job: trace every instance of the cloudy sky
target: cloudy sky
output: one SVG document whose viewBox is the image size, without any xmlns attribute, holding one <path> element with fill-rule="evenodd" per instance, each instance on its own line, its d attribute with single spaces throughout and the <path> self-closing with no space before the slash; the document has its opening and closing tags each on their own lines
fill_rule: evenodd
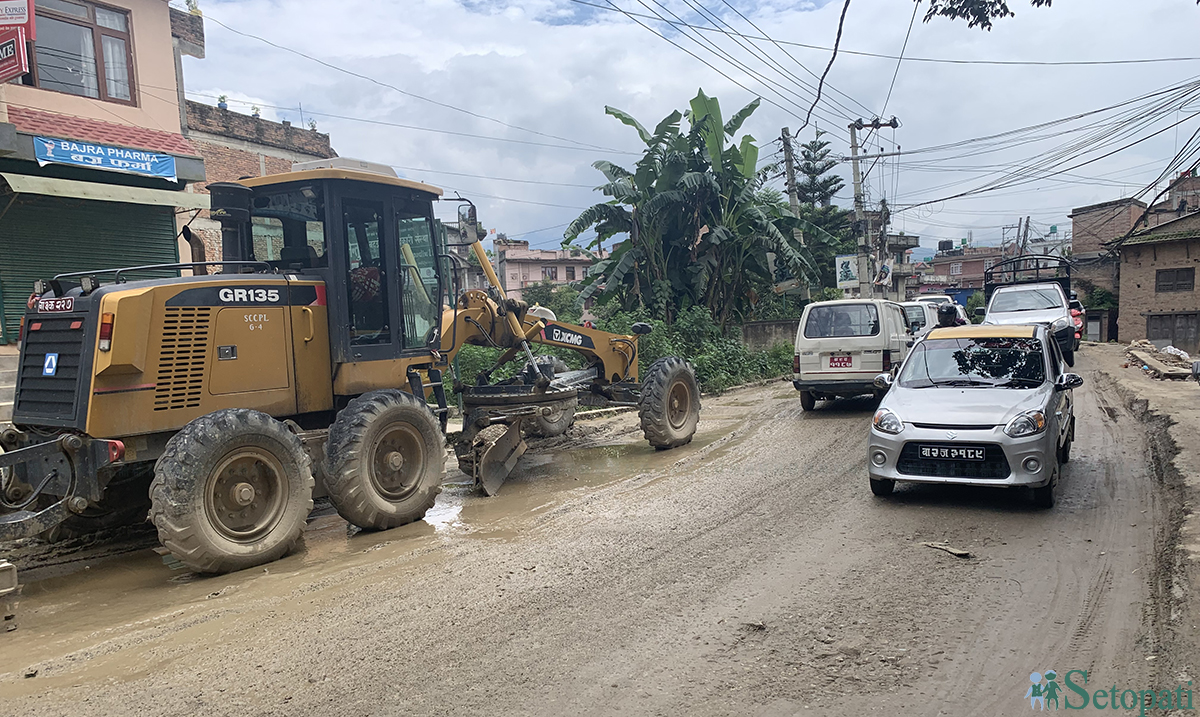
<svg viewBox="0 0 1200 717">
<path fill-rule="evenodd" d="M 603 113 L 605 105 L 622 108 L 650 126 L 703 89 L 719 98 L 727 116 L 759 95 L 764 104 L 742 129 L 757 138 L 766 157 L 778 151 L 781 127 L 800 128 L 830 52 L 785 43 L 830 47 L 835 35 L 841 0 L 610 0 L 635 17 L 566 0 L 200 0 L 206 17 L 207 59 L 184 58 L 188 96 L 209 104 L 228 94 L 232 110 L 247 112 L 256 103 L 270 119 L 315 120 L 340 154 L 393 165 L 400 174 L 460 192 L 476 201 L 484 225 L 548 248 L 560 243 L 563 226 L 601 196 L 590 189 L 603 180 L 590 164 L 601 158 L 631 165 L 641 144 L 633 131 Z M 871 202 L 885 198 L 895 207 L 934 202 L 897 213 L 895 228 L 922 235 L 924 247 L 971 234 L 977 243 L 998 243 L 1003 228 L 1030 214 L 1035 231 L 1068 230 L 1070 208 L 1134 194 L 1151 182 L 1200 124 L 1198 99 L 1174 100 L 1153 108 L 1146 101 L 1013 137 L 999 152 L 992 140 L 929 152 L 928 148 L 994 135 L 1106 107 L 1200 77 L 1200 61 L 1088 65 L 998 65 L 978 61 L 1082 62 L 1158 58 L 1200 58 L 1200 8 L 1191 0 L 1057 0 L 1051 9 L 1033 9 L 1023 0 L 1008 0 L 1017 14 L 986 32 L 942 19 L 914 23 L 893 88 L 891 83 L 914 9 L 911 0 L 851 0 L 841 49 L 883 55 L 839 54 L 827 82 L 825 95 L 801 141 L 824 129 L 836 154 L 848 153 L 848 122 L 878 114 L 898 117 L 903 127 L 870 135 L 866 152 L 903 150 L 901 158 L 876 162 L 867 177 Z M 958 199 L 935 201 L 975 188 L 1029 166 L 1040 172 L 1013 186 Z M 1157 136 L 1061 175 L 1043 176 L 1096 158 L 1158 131 Z M 657 14 L 711 30 L 680 30 L 652 17 Z M 849 164 L 839 168 L 848 183 L 836 202 L 850 208 Z M 726 31 L 776 40 L 740 40 L 712 31 L 714 23 Z M 1145 117 L 1135 124 L 1118 124 L 1118 110 Z M 308 55 L 337 69 L 272 46 L 262 40 Z M 920 58 L 973 62 L 924 62 Z"/>
</svg>

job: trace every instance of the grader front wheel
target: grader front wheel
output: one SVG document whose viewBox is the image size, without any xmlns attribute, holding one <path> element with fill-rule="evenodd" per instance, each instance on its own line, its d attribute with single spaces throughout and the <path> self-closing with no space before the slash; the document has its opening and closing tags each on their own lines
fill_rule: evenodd
<svg viewBox="0 0 1200 717">
<path fill-rule="evenodd" d="M 309 460 L 298 438 L 283 425 L 266 414 L 246 409 L 228 409 L 206 415 L 187 425 L 169 441 L 157 463 L 151 489 L 151 517 L 162 543 L 181 563 L 201 573 L 224 573 L 248 568 L 278 559 L 288 553 L 299 538 L 311 509 L 314 481 Z"/>
<path fill-rule="evenodd" d="M 368 529 L 388 529 L 420 520 L 432 505 L 441 488 L 445 459 L 444 442 L 437 419 L 423 403 L 409 394 L 396 390 L 381 390 L 367 393 L 353 400 L 338 416 L 330 432 L 327 444 L 327 486 L 331 501 L 341 516 L 354 525 Z"/>
<path fill-rule="evenodd" d="M 700 393 L 694 370 L 686 361 L 677 357 L 666 357 L 654 362 L 646 373 L 639 403 L 639 416 L 644 435 L 651 445 L 659 449 L 667 449 L 685 445 L 692 440 L 699 421 L 700 405 Z"/>
</svg>

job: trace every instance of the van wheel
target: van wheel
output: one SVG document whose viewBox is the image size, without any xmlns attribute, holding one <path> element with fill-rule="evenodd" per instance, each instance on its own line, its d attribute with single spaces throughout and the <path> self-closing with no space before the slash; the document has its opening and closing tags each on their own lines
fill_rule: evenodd
<svg viewBox="0 0 1200 717">
<path fill-rule="evenodd" d="M 816 401 L 815 395 L 810 391 L 804 390 L 800 392 L 800 398 L 802 409 L 807 412 L 815 411 Z"/>
<path fill-rule="evenodd" d="M 871 491 L 875 496 L 884 497 L 892 494 L 895 486 L 895 481 L 890 479 L 869 479 Z"/>
</svg>

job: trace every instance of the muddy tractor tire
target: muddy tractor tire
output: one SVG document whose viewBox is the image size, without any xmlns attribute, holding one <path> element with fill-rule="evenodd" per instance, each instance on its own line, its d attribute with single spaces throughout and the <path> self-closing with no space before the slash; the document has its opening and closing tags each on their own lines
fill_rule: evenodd
<svg viewBox="0 0 1200 717">
<path fill-rule="evenodd" d="M 665 357 L 653 363 L 645 375 L 638 407 L 640 422 L 645 437 L 651 445 L 658 449 L 667 449 L 685 445 L 692 440 L 699 420 L 700 406 L 700 392 L 693 368 L 683 359 L 676 357 Z"/>
<path fill-rule="evenodd" d="M 425 404 L 407 393 L 395 389 L 368 392 L 353 400 L 339 414 L 330 431 L 326 447 L 327 488 L 331 501 L 339 514 L 349 522 L 364 529 L 384 530 L 420 520 L 433 504 L 441 488 L 446 456 L 443 437 L 437 419 Z"/>
<path fill-rule="evenodd" d="M 310 460 L 297 436 L 281 423 L 264 413 L 246 409 L 224 409 L 193 420 L 171 439 L 156 465 L 150 492 L 151 504 L 150 515 L 163 545 L 185 566 L 202 573 L 227 573 L 271 562 L 286 555 L 299 539 L 313 505 L 314 480 Z"/>
<path fill-rule="evenodd" d="M 576 397 L 567 400 L 549 405 L 550 415 L 538 415 L 531 419 L 527 419 L 523 424 L 526 434 L 530 436 L 545 437 L 554 437 L 564 434 L 574 422 L 576 408 L 578 401 Z"/>
</svg>

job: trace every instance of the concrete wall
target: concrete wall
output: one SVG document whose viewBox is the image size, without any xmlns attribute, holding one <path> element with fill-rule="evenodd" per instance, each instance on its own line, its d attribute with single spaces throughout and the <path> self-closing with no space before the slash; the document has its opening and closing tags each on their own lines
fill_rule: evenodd
<svg viewBox="0 0 1200 717">
<path fill-rule="evenodd" d="M 1146 338 L 1146 312 L 1200 311 L 1200 287 L 1190 292 L 1155 292 L 1156 273 L 1159 269 L 1195 267 L 1200 275 L 1200 238 L 1179 241 L 1129 246 L 1122 249 L 1122 262 L 1120 276 L 1121 289 L 1120 293 L 1119 338 L 1123 342 Z"/>
<path fill-rule="evenodd" d="M 97 120 L 155 129 L 178 134 L 181 130 L 177 90 L 171 20 L 167 3 L 162 0 L 106 0 L 104 5 L 129 10 L 134 67 L 136 106 L 104 101 L 16 84 L 5 85 L 5 100 L 11 104 Z"/>
<path fill-rule="evenodd" d="M 794 345 L 795 338 L 799 327 L 799 319 L 753 322 L 746 323 L 742 327 L 742 339 L 744 344 L 752 350 L 768 349 L 779 343 Z"/>
</svg>

